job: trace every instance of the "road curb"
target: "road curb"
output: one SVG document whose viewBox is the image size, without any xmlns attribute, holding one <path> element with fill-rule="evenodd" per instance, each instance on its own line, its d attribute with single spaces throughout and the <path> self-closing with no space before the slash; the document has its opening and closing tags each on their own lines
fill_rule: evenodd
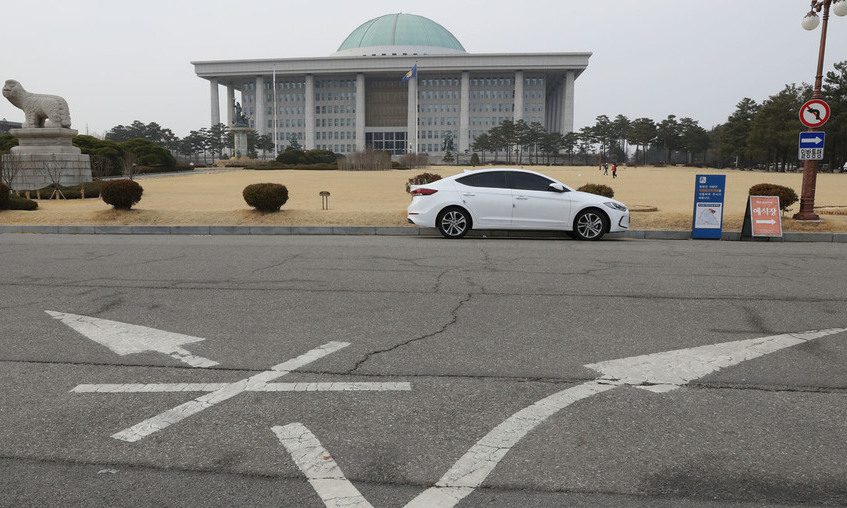
<svg viewBox="0 0 847 508">
<path fill-rule="evenodd" d="M 404 236 L 439 237 L 438 231 L 430 228 L 399 227 L 349 226 L 200 226 L 110 225 L 0 225 L 0 234 L 22 233 L 33 234 L 102 235 L 174 235 L 219 236 L 254 235 L 258 236 L 281 235 L 328 235 L 351 236 Z M 666 230 L 631 230 L 626 232 L 609 234 L 609 238 L 661 240 L 691 240 L 690 231 Z M 769 241 L 783 242 L 847 243 L 847 233 L 815 232 L 808 233 L 796 232 L 785 232 L 782 239 L 776 238 Z M 468 238 L 554 238 L 567 238 L 563 232 L 522 231 L 499 231 L 473 230 L 468 234 Z M 740 241 L 740 232 L 724 232 L 721 239 L 725 241 Z"/>
</svg>

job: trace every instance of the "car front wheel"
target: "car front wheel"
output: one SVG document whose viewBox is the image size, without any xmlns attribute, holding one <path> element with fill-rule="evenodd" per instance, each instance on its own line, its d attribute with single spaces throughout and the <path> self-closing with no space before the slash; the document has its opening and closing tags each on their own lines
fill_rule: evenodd
<svg viewBox="0 0 847 508">
<path fill-rule="evenodd" d="M 459 208 L 448 208 L 440 213 L 437 220 L 437 228 L 444 237 L 448 239 L 458 239 L 464 237 L 471 228 L 471 219 L 469 215 L 466 211 Z"/>
<path fill-rule="evenodd" d="M 587 209 L 578 214 L 574 222 L 574 235 L 581 240 L 600 240 L 608 230 L 608 219 L 603 213 L 593 209 Z"/>
</svg>

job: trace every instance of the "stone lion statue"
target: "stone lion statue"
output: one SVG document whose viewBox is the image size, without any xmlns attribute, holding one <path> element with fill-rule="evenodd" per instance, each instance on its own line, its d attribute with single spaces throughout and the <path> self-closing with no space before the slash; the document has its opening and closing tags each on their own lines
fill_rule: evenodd
<svg viewBox="0 0 847 508">
<path fill-rule="evenodd" d="M 54 95 L 38 94 L 27 92 L 17 80 L 6 80 L 1 93 L 15 106 L 24 111 L 25 115 L 24 128 L 45 128 L 45 121 L 49 120 L 48 127 L 61 127 L 68 128 L 72 125 L 67 103 L 64 98 Z"/>
</svg>

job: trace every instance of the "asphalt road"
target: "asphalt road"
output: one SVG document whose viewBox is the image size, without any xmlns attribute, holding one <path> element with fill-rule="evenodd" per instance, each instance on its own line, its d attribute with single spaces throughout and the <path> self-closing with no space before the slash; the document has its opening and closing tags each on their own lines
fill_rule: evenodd
<svg viewBox="0 0 847 508">
<path fill-rule="evenodd" d="M 401 507 L 436 483 L 483 437 L 518 412 L 551 395 L 590 383 L 600 375 L 585 364 L 781 334 L 847 327 L 847 245 L 614 240 L 588 244 L 566 240 L 444 240 L 433 238 L 347 237 L 212 237 L 0 235 L 0 506 L 325 506 L 315 488 L 339 487 L 342 473 L 373 507 Z M 509 448 L 495 448 L 494 467 L 457 507 L 847 505 L 847 331 L 749 359 L 658 394 L 631 385 L 615 386 L 555 411 Z M 409 390 L 349 391 L 244 391 L 130 443 L 111 436 L 203 394 L 183 392 L 78 393 L 71 390 L 81 384 L 239 383 L 332 341 L 350 344 L 285 374 L 278 366 L 276 383 L 409 383 Z M 206 339 L 182 346 L 192 354 L 219 363 L 203 369 L 154 351 L 120 355 L 44 311 L 97 318 Z M 298 466 L 310 453 L 289 452 L 273 429 L 301 423 L 323 447 L 313 469 Z M 306 475 L 327 473 L 331 479 L 306 482 Z"/>
</svg>

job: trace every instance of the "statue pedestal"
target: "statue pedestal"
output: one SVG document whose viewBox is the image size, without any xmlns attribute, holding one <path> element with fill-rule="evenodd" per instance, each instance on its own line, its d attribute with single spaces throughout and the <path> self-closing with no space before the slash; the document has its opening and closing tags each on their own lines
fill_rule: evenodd
<svg viewBox="0 0 847 508">
<path fill-rule="evenodd" d="M 248 152 L 248 133 L 252 130 L 250 127 L 242 126 L 234 126 L 229 129 L 233 134 L 234 142 L 234 157 L 246 157 Z"/>
<path fill-rule="evenodd" d="M 92 181 L 90 157 L 81 153 L 80 149 L 72 145 L 72 139 L 78 132 L 72 129 L 62 128 L 30 128 L 26 129 L 12 129 L 8 132 L 19 140 L 19 146 L 12 148 L 9 154 L 3 155 L 3 166 L 18 173 L 12 184 L 15 190 L 32 190 L 42 188 L 53 184 L 50 173 L 64 186 L 70 186 Z"/>
</svg>

